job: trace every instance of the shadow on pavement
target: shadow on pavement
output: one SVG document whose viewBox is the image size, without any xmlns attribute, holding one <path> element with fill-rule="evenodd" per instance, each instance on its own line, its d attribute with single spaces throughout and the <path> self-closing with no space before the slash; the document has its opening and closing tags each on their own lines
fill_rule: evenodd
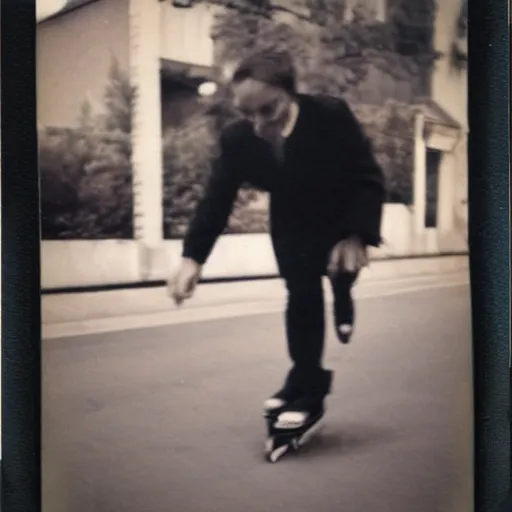
<svg viewBox="0 0 512 512">
<path fill-rule="evenodd" d="M 345 424 L 339 428 L 332 424 L 326 424 L 321 431 L 317 434 L 304 446 L 300 450 L 298 454 L 290 453 L 284 458 L 290 460 L 296 457 L 310 459 L 325 457 L 329 453 L 341 457 L 350 456 L 367 453 L 373 450 L 376 446 L 393 443 L 397 437 L 395 431 L 374 425 L 354 424 Z"/>
<path fill-rule="evenodd" d="M 393 442 L 396 436 L 392 430 L 372 424 L 345 424 L 338 429 L 332 424 L 325 426 L 323 431 L 301 450 L 301 455 L 316 456 L 321 456 L 325 452 L 331 452 L 338 453 L 343 456 L 356 454 L 362 452 L 366 452 L 376 446 Z"/>
</svg>

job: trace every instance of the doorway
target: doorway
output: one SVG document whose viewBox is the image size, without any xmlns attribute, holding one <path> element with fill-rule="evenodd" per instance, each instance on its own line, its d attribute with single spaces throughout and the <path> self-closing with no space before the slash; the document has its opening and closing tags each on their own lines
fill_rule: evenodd
<svg viewBox="0 0 512 512">
<path fill-rule="evenodd" d="M 432 229 L 436 229 L 438 225 L 439 193 L 439 172 L 442 155 L 441 151 L 428 148 L 426 156 L 426 195 L 425 224 L 425 228 Z"/>
</svg>

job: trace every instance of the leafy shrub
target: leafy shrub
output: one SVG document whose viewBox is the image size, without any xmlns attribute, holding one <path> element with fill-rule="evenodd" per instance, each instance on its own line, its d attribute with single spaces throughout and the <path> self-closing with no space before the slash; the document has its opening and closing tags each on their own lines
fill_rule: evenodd
<svg viewBox="0 0 512 512">
<path fill-rule="evenodd" d="M 355 113 L 365 130 L 372 143 L 373 150 L 377 160 L 382 167 L 386 180 L 387 197 L 386 201 L 392 203 L 401 203 L 409 205 L 412 203 L 414 158 L 414 134 L 413 129 L 415 106 L 396 102 L 390 101 L 383 106 L 356 105 L 354 109 Z"/>
<path fill-rule="evenodd" d="M 347 3 L 339 0 L 297 0 L 285 9 L 297 13 L 300 5 L 308 7 L 310 14 L 299 16 L 291 23 L 277 21 L 272 15 L 272 6 L 267 4 L 267 15 L 233 9 L 218 16 L 213 31 L 219 66 L 231 66 L 241 57 L 240 48 L 244 48 L 246 52 L 267 48 L 288 50 L 294 57 L 300 88 L 303 92 L 329 94 L 343 97 L 348 100 L 372 141 L 374 152 L 385 173 L 388 193 L 386 201 L 410 204 L 412 199 L 413 153 L 414 149 L 413 117 L 416 107 L 414 102 L 427 92 L 430 72 L 436 56 L 432 46 L 433 23 L 437 4 L 434 0 L 419 3 L 415 0 L 393 0 L 389 2 L 388 23 L 377 22 L 365 1 L 357 3 L 352 23 L 342 21 Z M 368 83 L 368 73 L 372 69 L 385 78 L 389 88 L 384 89 L 374 75 Z"/>
<path fill-rule="evenodd" d="M 124 239 L 133 237 L 133 212 L 131 150 L 131 113 L 135 92 L 114 59 L 111 67 L 109 83 L 105 92 L 105 114 L 93 116 L 89 103 L 84 103 L 79 118 L 78 129 L 61 129 L 43 128 L 39 134 L 39 156 L 41 187 L 42 233 L 43 239 L 100 239 L 113 238 Z"/>
<path fill-rule="evenodd" d="M 169 129 L 164 137 L 164 238 L 178 238 L 184 235 L 198 203 L 205 193 L 205 186 L 211 173 L 211 162 L 218 152 L 219 117 L 206 111 L 190 118 L 184 127 Z M 226 233 L 241 232 L 257 232 L 265 228 L 260 221 L 250 221 L 244 213 L 246 207 L 255 197 L 254 191 L 247 187 L 240 189 L 231 218 L 226 229 Z M 214 105 L 213 112 L 219 113 Z M 229 119 L 230 115 L 226 114 Z"/>
<path fill-rule="evenodd" d="M 210 172 L 210 159 L 216 151 L 216 142 L 214 137 L 213 120 L 206 116 L 194 116 L 189 122 L 185 129 L 171 128 L 164 134 L 163 149 L 164 168 L 163 185 L 164 234 L 166 238 L 182 237 L 185 232 L 196 205 L 204 192 L 204 188 Z"/>
<path fill-rule="evenodd" d="M 235 208 L 231 217 L 227 232 L 234 234 L 247 234 L 251 233 L 255 234 L 262 233 L 267 233 L 269 230 L 269 225 L 268 210 L 254 209 L 250 208 L 250 204 L 242 204 Z"/>
<path fill-rule="evenodd" d="M 206 183 L 211 172 L 211 160 L 217 154 L 218 119 L 206 111 L 193 117 L 182 128 L 169 130 L 166 134 L 164 142 L 164 232 L 166 238 L 179 238 L 184 235 L 198 202 L 204 194 Z M 414 106 L 391 101 L 382 106 L 355 105 L 354 111 L 372 142 L 374 152 L 386 176 L 387 201 L 410 204 L 412 199 L 413 154 L 414 149 L 413 122 Z M 252 202 L 257 196 L 254 190 L 245 188 L 240 191 L 227 227 L 225 233 L 259 233 L 268 231 L 268 211 L 252 207 Z M 217 111 L 217 107 L 212 107 L 210 111 Z"/>
<path fill-rule="evenodd" d="M 43 239 L 82 239 L 131 238 L 133 226 L 131 168 L 129 156 L 130 143 L 129 135 L 123 134 L 85 132 L 78 130 L 47 130 L 40 133 L 40 166 L 41 188 L 42 228 Z"/>
<path fill-rule="evenodd" d="M 433 16 L 436 8 L 436 0 L 389 0 L 388 23 L 377 23 L 363 2 L 355 9 L 353 23 L 343 23 L 344 2 L 340 0 L 294 0 L 276 7 L 264 0 L 258 1 L 258 12 L 254 12 L 254 2 L 247 0 L 226 0 L 226 4 L 240 6 L 218 16 L 213 30 L 219 67 L 231 64 L 242 56 L 241 52 L 266 47 L 288 49 L 296 59 L 300 87 L 304 92 L 343 95 L 351 104 L 371 139 L 376 155 L 386 174 L 389 201 L 410 204 L 412 193 L 413 149 L 412 116 L 415 108 L 397 93 L 395 101 L 370 105 L 363 87 L 371 66 L 406 84 L 425 84 L 435 56 L 432 47 Z M 78 129 L 62 131 L 44 129 L 40 135 L 40 154 L 43 238 L 124 238 L 133 236 L 133 209 L 130 135 L 134 92 L 127 77 L 114 60 L 104 98 L 105 116 L 93 116 L 85 104 Z M 210 173 L 210 163 L 217 150 L 216 141 L 221 128 L 236 116 L 229 104 L 227 95 L 222 90 L 201 113 L 188 120 L 185 127 L 169 130 L 164 136 L 164 158 L 163 225 L 165 238 L 183 236 Z M 240 193 L 226 232 L 258 232 L 268 230 L 266 212 L 250 208 L 255 195 L 252 189 L 243 189 Z M 290 11 L 305 6 L 310 14 L 295 16 L 297 23 L 283 23 L 274 18 L 272 10 Z M 374 80 L 369 86 L 379 90 L 379 82 Z M 386 98 L 386 91 L 379 98 Z"/>
</svg>

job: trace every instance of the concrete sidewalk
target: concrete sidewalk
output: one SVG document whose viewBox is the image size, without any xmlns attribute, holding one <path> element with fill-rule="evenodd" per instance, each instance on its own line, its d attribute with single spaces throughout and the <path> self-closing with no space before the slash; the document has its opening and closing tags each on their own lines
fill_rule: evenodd
<svg viewBox="0 0 512 512">
<path fill-rule="evenodd" d="M 195 296 L 181 308 L 176 308 L 169 298 L 165 287 L 83 293 L 70 295 L 49 295 L 43 297 L 43 338 L 52 338 L 139 328 L 144 327 L 201 321 L 213 319 L 281 311 L 286 295 L 283 280 L 273 279 L 269 280 L 215 284 L 204 284 L 199 286 Z M 468 283 L 467 259 L 461 257 L 427 262 L 407 260 L 391 265 L 387 262 L 375 263 L 363 272 L 355 288 L 355 298 L 382 296 L 416 290 L 442 287 Z M 327 303 L 331 301 L 330 287 L 326 281 L 325 286 Z"/>
</svg>

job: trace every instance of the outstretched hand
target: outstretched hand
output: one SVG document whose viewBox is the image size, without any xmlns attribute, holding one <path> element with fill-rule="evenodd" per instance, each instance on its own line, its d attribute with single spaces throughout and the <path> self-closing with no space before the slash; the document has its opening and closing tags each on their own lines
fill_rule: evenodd
<svg viewBox="0 0 512 512">
<path fill-rule="evenodd" d="M 336 277 L 340 272 L 355 273 L 368 265 L 368 256 L 365 244 L 357 237 L 350 237 L 337 243 L 330 252 L 327 270 L 328 275 L 332 278 Z"/>
<path fill-rule="evenodd" d="M 178 271 L 168 282 L 168 296 L 173 299 L 176 305 L 179 306 L 186 300 L 192 297 L 194 293 L 201 274 L 201 265 L 194 261 L 188 258 L 184 258 Z"/>
</svg>

